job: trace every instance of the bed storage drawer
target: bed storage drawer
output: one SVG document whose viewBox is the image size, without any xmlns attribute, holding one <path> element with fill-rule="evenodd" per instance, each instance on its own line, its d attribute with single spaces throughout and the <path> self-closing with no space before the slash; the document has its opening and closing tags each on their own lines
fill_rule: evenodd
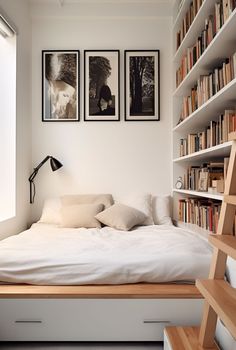
<svg viewBox="0 0 236 350">
<path fill-rule="evenodd" d="M 199 324 L 201 316 L 203 301 L 199 299 L 83 299 L 0 299 L 0 341 L 158 341 L 163 340 L 163 331 L 165 326 L 170 325 L 195 325 Z"/>
</svg>

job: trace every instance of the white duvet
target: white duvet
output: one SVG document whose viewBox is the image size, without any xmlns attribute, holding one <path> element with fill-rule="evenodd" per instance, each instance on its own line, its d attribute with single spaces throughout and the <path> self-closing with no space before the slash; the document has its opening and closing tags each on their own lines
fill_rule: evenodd
<svg viewBox="0 0 236 350">
<path fill-rule="evenodd" d="M 173 226 L 142 226 L 129 232 L 118 231 L 108 227 L 100 229 L 71 229 L 61 228 L 51 225 L 36 223 L 28 230 L 0 242 L 0 282 L 23 283 L 43 285 L 69 285 L 92 284 L 118 284 L 144 282 L 154 283 L 193 280 L 197 278 L 206 278 L 208 274 L 211 256 L 211 250 L 207 241 L 198 235 Z"/>
</svg>

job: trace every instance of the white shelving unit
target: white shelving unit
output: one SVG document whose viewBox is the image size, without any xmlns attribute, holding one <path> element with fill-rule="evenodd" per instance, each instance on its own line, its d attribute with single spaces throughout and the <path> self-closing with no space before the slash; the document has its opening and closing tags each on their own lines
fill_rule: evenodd
<svg viewBox="0 0 236 350">
<path fill-rule="evenodd" d="M 180 63 L 181 59 L 182 56 L 185 50 L 192 45 L 193 45 L 196 39 L 193 34 L 194 32 L 198 32 L 202 30 L 202 26 L 203 27 L 205 22 L 205 18 L 204 14 L 206 14 L 213 10 L 215 2 L 215 0 L 209 0 L 202 3 L 201 9 L 198 13 L 194 19 L 190 29 L 186 34 L 181 44 L 176 52 L 174 56 L 174 61 L 178 64 Z M 182 13 L 181 20 L 182 20 L 190 5 L 191 1 L 185 1 L 184 4 L 185 5 L 184 10 L 184 14 L 182 10 Z M 181 26 L 181 22 L 178 20 L 179 21 L 175 23 L 174 30 L 178 23 L 178 28 L 176 28 L 177 30 Z"/>
<path fill-rule="evenodd" d="M 232 53 L 232 44 L 235 43 L 235 30 L 236 8 L 228 20 L 214 38 L 210 44 L 190 71 L 178 87 L 174 92 L 174 96 L 181 96 L 189 91 L 196 81 L 200 75 L 207 73 L 213 67 L 215 67 L 223 61 L 227 57 Z M 192 27 L 195 23 L 194 21 L 192 25 L 185 38 L 190 35 L 192 40 L 188 40 L 190 44 L 184 46 L 185 50 L 190 47 L 195 43 L 197 37 L 196 33 L 200 33 L 204 26 L 204 22 L 208 12 L 206 11 L 213 7 L 209 5 L 216 0 L 209 0 L 204 2 L 195 20 L 200 16 L 202 21 L 199 20 L 199 26 L 198 30 L 194 31 Z M 181 57 L 180 57 L 174 58 L 174 62 L 177 68 L 180 64 L 182 55 L 183 57 L 184 50 L 181 50 Z M 222 41 L 224 41 L 225 45 L 221 45 Z M 204 6 L 204 4 L 208 4 L 208 6 Z M 182 43 L 184 44 L 185 39 Z"/>
<path fill-rule="evenodd" d="M 191 130 L 199 130 L 205 126 L 212 120 L 214 120 L 216 116 L 220 115 L 224 110 L 228 108 L 232 108 L 235 104 L 236 88 L 236 79 L 234 79 L 199 108 L 190 115 L 185 119 L 181 123 L 177 124 L 178 118 L 179 120 L 179 115 L 175 115 L 173 132 L 177 131 L 187 133 L 191 132 Z"/>
<path fill-rule="evenodd" d="M 186 195 L 193 197 L 194 196 L 198 197 L 202 197 L 211 199 L 218 200 L 222 201 L 223 197 L 223 194 L 219 193 L 209 192 L 203 192 L 187 190 L 182 189 L 178 190 L 179 189 L 173 189 L 174 192 Z"/>
<path fill-rule="evenodd" d="M 220 115 L 227 109 L 231 109 L 236 107 L 236 78 L 190 115 L 183 121 L 179 123 L 181 108 L 183 97 L 189 95 L 201 74 L 208 74 L 216 67 L 223 62 L 223 60 L 236 52 L 236 8 L 233 12 L 196 63 L 178 87 L 175 86 L 175 79 L 176 71 L 179 67 L 183 56 L 188 48 L 193 46 L 205 25 L 205 21 L 214 11 L 216 0 L 204 0 L 200 9 L 186 35 L 177 51 L 176 50 L 176 34 L 180 28 L 183 19 L 190 5 L 191 1 L 185 0 L 174 22 L 173 29 L 174 50 L 173 57 L 173 80 L 174 84 L 173 95 L 173 202 L 174 206 L 173 210 L 174 220 L 178 220 L 178 202 L 180 198 L 193 197 L 202 197 L 221 201 L 223 197 L 221 193 L 191 191 L 183 189 L 178 190 L 174 188 L 178 177 L 186 174 L 187 168 L 191 165 L 199 165 L 205 162 L 221 160 L 225 157 L 229 156 L 231 148 L 232 142 L 227 142 L 183 157 L 179 157 L 180 138 L 186 138 L 189 133 L 195 133 L 200 132 L 208 126 L 211 120 L 217 120 Z M 181 226 L 194 228 L 195 225 L 179 223 Z M 176 9 L 180 0 L 176 0 L 175 7 Z M 200 229 L 196 226 L 196 231 Z"/>
<path fill-rule="evenodd" d="M 212 160 L 213 160 L 228 156 L 232 145 L 232 141 L 229 141 L 222 144 L 196 152 L 191 154 L 173 159 L 173 163 L 199 160 L 204 161 L 210 158 Z"/>
</svg>

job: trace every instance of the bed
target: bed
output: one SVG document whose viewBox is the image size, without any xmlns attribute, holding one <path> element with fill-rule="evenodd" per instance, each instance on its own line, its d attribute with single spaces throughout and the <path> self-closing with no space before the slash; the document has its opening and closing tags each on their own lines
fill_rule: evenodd
<svg viewBox="0 0 236 350">
<path fill-rule="evenodd" d="M 61 228 L 56 225 L 41 223 L 36 223 L 28 230 L 0 242 L 0 310 L 0 341 L 159 341 L 163 339 L 163 329 L 168 324 L 199 324 L 202 310 L 202 299 L 194 285 L 189 284 L 196 278 L 203 278 L 207 277 L 211 256 L 211 250 L 205 238 L 171 225 L 158 225 L 140 226 L 129 232 L 121 231 L 106 227 L 99 229 L 71 229 Z"/>
<path fill-rule="evenodd" d="M 148 283 L 187 282 L 194 282 L 196 278 L 207 278 L 211 257 L 211 250 L 207 241 L 201 236 L 171 225 L 158 225 L 140 226 L 128 232 L 120 231 L 109 227 L 85 229 L 61 228 L 55 225 L 36 223 L 28 230 L 0 242 L 0 281 L 10 283 L 24 283 L 38 285 L 75 285 L 98 284 L 123 284 L 144 282 Z"/>
<path fill-rule="evenodd" d="M 69 195 L 60 200 L 46 202 L 39 222 L 17 236 L 13 236 L 0 242 L 0 333 L 0 341 L 163 341 L 163 329 L 168 324 L 189 324 L 196 325 L 200 323 L 203 301 L 194 284 L 195 278 L 207 278 L 211 256 L 211 250 L 205 238 L 200 235 L 175 227 L 171 223 L 169 208 L 169 197 L 159 197 L 154 200 L 149 194 L 119 200 L 118 207 L 114 203 L 111 195 Z M 93 213 L 87 222 L 88 226 L 81 223 L 86 221 L 91 208 L 97 210 L 101 203 L 105 207 L 98 218 L 106 227 L 101 227 L 100 223 L 93 221 L 98 216 Z M 124 230 L 130 219 L 140 220 L 143 215 L 142 222 L 132 222 L 132 231 Z M 81 205 L 93 202 L 96 205 L 81 212 Z M 109 225 L 103 221 L 107 208 L 109 213 L 106 217 L 111 220 Z M 62 203 L 66 213 L 66 226 L 62 218 Z M 72 221 L 77 224 L 72 228 L 68 228 Z M 91 221 L 93 228 L 85 228 L 91 226 Z"/>
</svg>

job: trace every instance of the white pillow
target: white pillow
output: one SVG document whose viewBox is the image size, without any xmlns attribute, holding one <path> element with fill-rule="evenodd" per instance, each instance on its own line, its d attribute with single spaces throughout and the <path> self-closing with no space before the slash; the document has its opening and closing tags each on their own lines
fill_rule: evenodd
<svg viewBox="0 0 236 350">
<path fill-rule="evenodd" d="M 41 217 L 39 221 L 41 223 L 53 224 L 60 225 L 61 223 L 61 208 L 62 206 L 60 198 L 59 197 L 57 198 L 50 198 L 45 200 L 44 203 L 44 204 Z"/>
<path fill-rule="evenodd" d="M 114 198 L 116 203 L 120 203 L 136 209 L 140 211 L 145 214 L 147 218 L 146 219 L 142 224 L 143 225 L 153 225 L 154 223 L 152 213 L 152 198 L 151 194 L 132 194 L 134 195 L 130 195 Z"/>
<path fill-rule="evenodd" d="M 170 199 L 171 199 L 169 195 L 164 195 L 162 196 L 153 196 L 152 201 L 152 210 L 154 223 L 157 225 L 164 225 L 162 224 L 168 225 L 172 225 L 171 215 L 170 204 Z"/>
</svg>

